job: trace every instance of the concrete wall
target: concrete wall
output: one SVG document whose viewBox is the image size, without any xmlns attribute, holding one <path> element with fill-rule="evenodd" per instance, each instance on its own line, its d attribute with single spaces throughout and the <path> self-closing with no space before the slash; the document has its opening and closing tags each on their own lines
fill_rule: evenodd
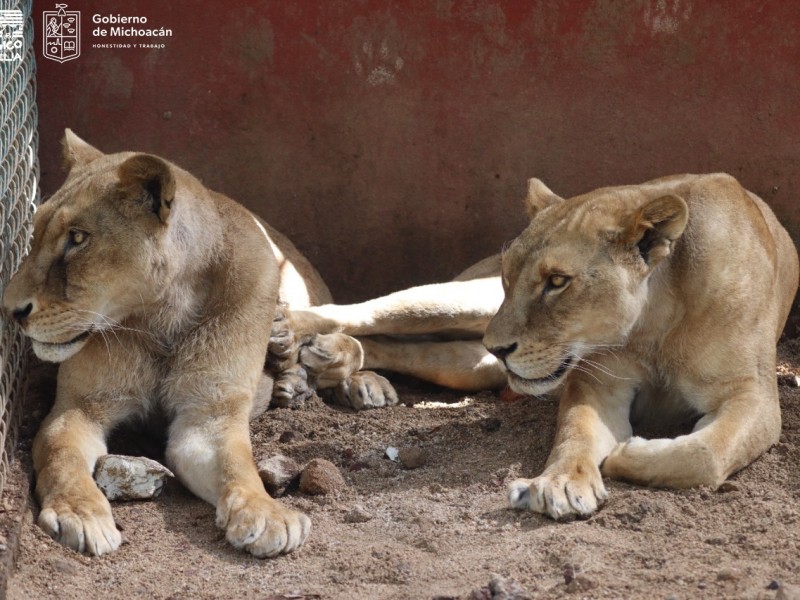
<svg viewBox="0 0 800 600">
<path fill-rule="evenodd" d="M 136 0 L 115 3 L 87 0 L 68 7 L 83 14 L 82 56 L 63 64 L 41 59 L 38 75 L 44 193 L 52 192 L 60 183 L 58 138 L 66 125 L 103 150 L 140 149 L 166 156 L 269 219 L 313 259 L 339 300 L 354 300 L 411 284 L 448 278 L 473 261 L 496 251 L 526 224 L 520 202 L 527 177 L 538 176 L 561 195 L 573 195 L 601 185 L 631 183 L 676 172 L 728 171 L 768 201 L 796 237 L 800 232 L 797 199 L 800 173 L 800 13 L 794 0 L 737 1 L 711 0 L 529 0 L 293 0 L 216 2 Z M 126 41 L 93 37 L 93 14 L 147 16 L 148 26 L 172 28 L 173 37 L 149 40 L 167 44 L 165 49 L 98 49 L 93 44 Z M 53 10 L 54 2 L 36 2 L 33 11 Z"/>
</svg>

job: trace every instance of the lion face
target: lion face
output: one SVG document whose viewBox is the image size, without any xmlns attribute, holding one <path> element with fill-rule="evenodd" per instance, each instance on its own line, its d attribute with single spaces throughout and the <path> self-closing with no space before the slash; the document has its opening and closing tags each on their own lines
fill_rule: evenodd
<svg viewBox="0 0 800 600">
<path fill-rule="evenodd" d="M 129 316 L 146 309 L 166 272 L 164 241 L 169 208 L 174 192 L 174 182 L 168 164 L 155 157 L 139 154 L 104 155 L 69 132 L 64 143 L 71 169 L 64 185 L 36 213 L 31 251 L 9 283 L 3 297 L 4 308 L 23 328 L 32 341 L 34 352 L 43 360 L 60 362 L 76 354 L 92 336 L 118 326 Z"/>
<path fill-rule="evenodd" d="M 484 339 L 486 347 L 505 362 L 511 387 L 518 393 L 538 395 L 554 389 L 590 353 L 622 345 L 639 317 L 647 301 L 647 281 L 658 263 L 669 254 L 672 244 L 686 226 L 687 210 L 685 202 L 676 196 L 649 199 L 630 191 L 604 190 L 565 201 L 554 195 L 537 180 L 531 180 L 528 200 L 532 215 L 532 222 L 504 253 L 502 268 L 505 298 L 498 313 L 489 324 Z"/>
</svg>

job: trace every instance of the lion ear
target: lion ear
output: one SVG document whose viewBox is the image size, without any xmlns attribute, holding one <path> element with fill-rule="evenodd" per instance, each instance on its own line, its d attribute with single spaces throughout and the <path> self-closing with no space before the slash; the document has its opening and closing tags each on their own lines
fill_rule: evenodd
<svg viewBox="0 0 800 600">
<path fill-rule="evenodd" d="M 170 166 L 160 158 L 145 154 L 137 154 L 125 160 L 118 168 L 119 184 L 121 189 L 130 197 L 137 200 L 146 202 L 153 213 L 165 224 L 167 223 L 176 191 L 176 182 Z"/>
<path fill-rule="evenodd" d="M 527 195 L 525 199 L 525 204 L 529 216 L 532 220 L 538 212 L 543 209 L 554 204 L 562 202 L 563 199 L 550 190 L 542 181 L 537 178 L 532 178 L 528 180 Z"/>
<path fill-rule="evenodd" d="M 627 222 L 624 227 L 623 242 L 629 245 L 636 245 L 642 257 L 649 266 L 654 266 L 669 255 L 672 249 L 672 243 L 680 237 L 684 231 L 688 220 L 688 207 L 686 203 L 681 197 L 674 195 L 665 195 L 649 201 L 635 211 L 633 215 L 628 217 Z"/>
<path fill-rule="evenodd" d="M 66 128 L 62 140 L 62 151 L 64 166 L 68 172 L 75 166 L 83 166 L 103 156 L 103 153 L 83 140 L 68 128 Z"/>
</svg>

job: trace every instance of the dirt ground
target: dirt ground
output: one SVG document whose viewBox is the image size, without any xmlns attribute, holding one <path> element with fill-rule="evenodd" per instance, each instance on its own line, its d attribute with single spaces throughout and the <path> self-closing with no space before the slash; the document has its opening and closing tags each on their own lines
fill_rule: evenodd
<svg viewBox="0 0 800 600">
<path fill-rule="evenodd" d="M 601 511 L 588 520 L 558 523 L 541 516 L 507 508 L 505 486 L 514 477 L 536 475 L 544 464 L 553 434 L 556 402 L 529 398 L 507 403 L 491 392 L 467 396 L 405 384 L 399 388 L 406 406 L 355 414 L 313 400 L 305 410 L 271 409 L 253 424 L 254 453 L 258 459 L 281 453 L 301 463 L 324 457 L 339 466 L 348 486 L 338 494 L 318 497 L 290 491 L 281 501 L 310 515 L 314 527 L 308 543 L 295 554 L 271 560 L 258 560 L 229 547 L 214 525 L 214 508 L 195 498 L 173 480 L 154 501 L 114 503 L 113 510 L 126 542 L 116 554 L 94 559 L 64 549 L 35 527 L 36 508 L 27 498 L 30 436 L 46 408 L 39 404 L 52 393 L 44 369 L 34 371 L 33 394 L 16 467 L 4 496 L 0 524 L 6 567 L 17 543 L 16 566 L 7 576 L 8 599 L 54 598 L 115 598 L 406 599 L 607 597 L 614 598 L 796 598 L 800 592 L 800 388 L 792 387 L 790 374 L 800 372 L 800 340 L 791 340 L 780 345 L 781 399 L 784 421 L 780 443 L 718 491 L 702 489 L 679 491 L 648 489 L 607 481 L 611 497 Z M 413 471 L 385 458 L 386 447 L 418 447 L 428 453 L 423 465 Z M 504 596 L 497 585 L 513 591 Z M 494 593 L 487 588 L 494 577 Z"/>
</svg>

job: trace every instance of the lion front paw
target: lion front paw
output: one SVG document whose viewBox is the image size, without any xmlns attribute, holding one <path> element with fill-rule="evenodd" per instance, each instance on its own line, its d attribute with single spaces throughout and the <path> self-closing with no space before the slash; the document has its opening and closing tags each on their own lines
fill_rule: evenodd
<svg viewBox="0 0 800 600">
<path fill-rule="evenodd" d="M 299 354 L 299 361 L 316 379 L 319 388 L 332 387 L 343 381 L 361 368 L 363 364 L 364 353 L 361 345 L 354 337 L 341 333 L 316 335 L 309 343 L 303 345 Z"/>
<path fill-rule="evenodd" d="M 598 468 L 593 465 L 577 466 L 566 473 L 556 470 L 533 479 L 518 479 L 510 484 L 508 495 L 511 508 L 529 510 L 547 515 L 556 520 L 572 517 L 586 517 L 595 512 L 608 496 Z"/>
<path fill-rule="evenodd" d="M 118 550 L 123 538 L 115 525 L 109 502 L 98 489 L 94 489 L 78 497 L 57 497 L 43 506 L 38 518 L 38 524 L 47 534 L 60 543 L 79 552 L 98 556 Z"/>
<path fill-rule="evenodd" d="M 385 378 L 372 371 L 360 371 L 352 375 L 335 387 L 329 396 L 335 404 L 359 410 L 392 406 L 398 404 L 398 396 L 390 382 Z"/>
<path fill-rule="evenodd" d="M 288 314 L 288 307 L 280 303 L 276 308 L 269 340 L 267 360 L 268 367 L 274 371 L 281 371 L 296 363 L 299 345 Z"/>
<path fill-rule="evenodd" d="M 311 521 L 306 515 L 285 507 L 264 493 L 249 492 L 242 489 L 236 489 L 225 494 L 217 506 L 217 525 L 226 530 L 226 538 L 234 547 L 245 550 L 258 558 L 271 557 L 294 551 L 306 541 L 311 529 Z"/>
<path fill-rule="evenodd" d="M 272 391 L 271 406 L 283 408 L 302 408 L 307 400 L 314 394 L 313 389 L 309 386 L 307 373 L 302 365 L 296 365 L 280 372 L 276 375 Z"/>
</svg>

